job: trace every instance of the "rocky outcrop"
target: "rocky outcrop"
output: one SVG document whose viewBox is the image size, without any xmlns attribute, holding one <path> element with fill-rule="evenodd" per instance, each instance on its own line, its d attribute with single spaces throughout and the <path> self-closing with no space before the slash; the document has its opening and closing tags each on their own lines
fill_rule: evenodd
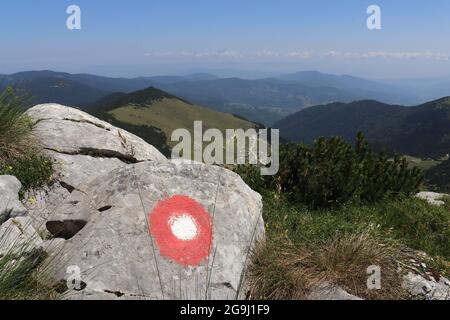
<svg viewBox="0 0 450 320">
<path fill-rule="evenodd" d="M 423 275 L 411 272 L 408 272 L 408 274 L 404 276 L 404 280 L 402 286 L 410 293 L 412 297 L 416 299 L 435 300 L 450 300 L 450 280 L 449 280 L 441 276 L 440 275 L 438 281 L 433 277 L 424 277 Z"/>
<path fill-rule="evenodd" d="M 126 163 L 136 163 L 142 161 L 162 161 L 166 158 L 155 148 L 140 138 L 132 134 L 111 125 L 77 109 L 54 104 L 45 104 L 36 106 L 25 112 L 36 122 L 33 132 L 44 150 L 46 150 L 53 159 L 61 175 L 60 179 L 67 185 L 74 187 L 120 166 Z"/>
<path fill-rule="evenodd" d="M 56 280 L 69 280 L 71 274 L 68 270 L 80 269 L 82 291 L 68 291 L 67 299 L 233 299 L 244 294 L 244 275 L 251 247 L 256 240 L 264 238 L 264 224 L 262 220 L 262 204 L 260 195 L 253 191 L 234 173 L 223 168 L 185 161 L 169 161 L 152 146 L 135 136 L 76 109 L 53 104 L 35 106 L 27 112 L 36 122 L 33 132 L 45 153 L 53 159 L 56 171 L 55 183 L 49 188 L 27 195 L 27 205 L 31 216 L 45 228 L 40 232 L 49 232 L 58 240 L 55 245 L 44 240 L 39 246 L 52 253 L 63 247 L 59 260 L 64 262 L 55 273 Z"/>
<path fill-rule="evenodd" d="M 32 224 L 32 219 L 27 216 L 27 211 L 19 200 L 19 192 L 21 188 L 21 184 L 16 177 L 5 175 L 0 177 L 0 258 L 6 255 L 12 255 L 22 258 L 38 249 L 42 241 Z"/>
<path fill-rule="evenodd" d="M 444 205 L 444 201 L 442 200 L 444 197 L 448 197 L 448 195 L 439 193 L 431 192 L 427 192 L 423 191 L 425 192 L 421 192 L 416 195 L 417 198 L 422 199 L 433 205 L 440 206 Z"/>
<path fill-rule="evenodd" d="M 35 122 L 33 133 L 45 153 L 53 159 L 55 172 L 55 183 L 51 186 L 42 190 L 34 191 L 26 195 L 26 205 L 30 215 L 34 217 L 35 228 L 41 229 L 49 216 L 55 213 L 63 199 L 67 197 L 75 190 L 81 191 L 79 186 L 88 182 L 115 169 L 126 165 L 143 161 L 165 161 L 166 159 L 158 150 L 137 136 L 115 127 L 88 114 L 77 109 L 55 104 L 45 104 L 35 106 L 26 112 Z"/>
<path fill-rule="evenodd" d="M 27 212 L 25 208 L 19 200 L 19 196 L 18 194 L 22 186 L 20 182 L 17 178 L 12 176 L 5 175 L 0 177 L 0 224 L 12 217 L 24 216 Z"/>
<path fill-rule="evenodd" d="M 247 186 L 238 175 L 219 167 L 188 163 L 182 160 L 158 163 L 145 162 L 120 168 L 83 186 L 84 193 L 74 192 L 65 202 L 57 214 L 48 221 L 47 227 L 54 235 L 69 239 L 66 243 L 64 260 L 68 266 L 75 265 L 79 267 L 86 287 L 81 291 L 72 293 L 69 297 L 79 299 L 116 298 L 185 299 L 233 299 L 243 293 L 241 281 L 251 245 L 265 234 L 261 213 L 261 197 Z M 62 269 L 58 275 L 62 280 L 67 277 L 66 270 Z"/>
</svg>

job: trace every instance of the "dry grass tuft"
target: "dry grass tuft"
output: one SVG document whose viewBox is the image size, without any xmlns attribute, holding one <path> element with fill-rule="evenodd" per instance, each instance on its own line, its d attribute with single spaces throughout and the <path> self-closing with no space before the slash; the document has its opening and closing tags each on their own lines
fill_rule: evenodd
<svg viewBox="0 0 450 320">
<path fill-rule="evenodd" d="M 35 144 L 31 136 L 32 122 L 30 118 L 22 113 L 21 109 L 24 105 L 24 101 L 20 97 L 16 96 L 13 88 L 9 88 L 0 95 L 0 164 L 16 158 L 25 152 L 28 152 Z"/>
<path fill-rule="evenodd" d="M 248 282 L 251 299 L 305 299 L 312 288 L 325 282 L 338 285 L 350 293 L 365 299 L 404 299 L 408 297 L 407 293 L 401 288 L 401 276 L 398 272 L 399 261 L 405 258 L 400 247 L 396 244 L 383 241 L 369 232 L 365 232 L 357 234 L 337 234 L 334 238 L 320 244 L 310 245 L 295 245 L 284 239 L 279 239 L 266 244 L 260 244 L 253 253 L 252 262 L 248 275 Z M 381 267 L 381 290 L 371 290 L 367 288 L 367 280 L 369 276 L 366 272 L 370 265 L 376 265 Z"/>
</svg>

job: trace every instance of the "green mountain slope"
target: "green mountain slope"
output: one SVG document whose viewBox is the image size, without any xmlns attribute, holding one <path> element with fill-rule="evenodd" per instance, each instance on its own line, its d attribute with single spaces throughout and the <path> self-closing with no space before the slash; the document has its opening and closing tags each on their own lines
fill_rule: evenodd
<svg viewBox="0 0 450 320">
<path fill-rule="evenodd" d="M 150 142 L 168 156 L 169 151 L 177 142 L 170 141 L 171 135 L 174 130 L 181 128 L 187 129 L 193 134 L 194 121 L 203 121 L 203 130 L 210 128 L 217 128 L 223 132 L 227 129 L 235 129 L 240 128 L 244 129 L 261 127 L 254 123 L 233 115 L 212 110 L 202 107 L 194 105 L 186 101 L 156 88 L 151 87 L 146 89 L 126 94 L 122 93 L 118 93 L 105 97 L 100 100 L 93 106 L 95 115 L 132 132 Z"/>
<path fill-rule="evenodd" d="M 274 127 L 280 129 L 281 135 L 290 140 L 309 144 L 319 137 L 341 136 L 349 141 L 353 140 L 357 132 L 362 131 L 369 141 L 400 153 L 421 157 L 442 157 L 450 152 L 450 98 L 446 97 L 414 107 L 408 107 L 384 104 L 376 101 L 367 100 L 348 103 L 335 103 L 327 105 L 312 107 L 289 116 L 277 123 Z"/>
</svg>

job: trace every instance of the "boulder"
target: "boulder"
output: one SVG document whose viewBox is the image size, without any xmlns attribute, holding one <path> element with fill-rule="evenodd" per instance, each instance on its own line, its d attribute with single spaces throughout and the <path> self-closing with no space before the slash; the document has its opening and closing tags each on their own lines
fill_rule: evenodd
<svg viewBox="0 0 450 320">
<path fill-rule="evenodd" d="M 19 196 L 18 194 L 22 186 L 20 182 L 15 176 L 4 175 L 0 177 L 0 225 L 8 219 L 14 217 L 22 216 L 26 215 L 27 211 L 19 200 Z"/>
<path fill-rule="evenodd" d="M 45 149 L 52 150 L 59 153 L 80 155 L 92 155 L 97 157 L 116 158 L 128 162 L 164 160 L 165 158 L 156 148 L 147 143 L 142 139 L 132 134 L 113 126 L 108 123 L 77 109 L 56 104 L 42 104 L 29 109 L 26 113 L 36 121 L 33 131 Z"/>
<path fill-rule="evenodd" d="M 440 206 L 444 205 L 444 201 L 441 200 L 448 195 L 439 193 L 431 192 L 421 192 L 417 194 L 416 197 L 424 200 L 433 205 Z"/>
<path fill-rule="evenodd" d="M 427 279 L 422 275 L 412 272 L 408 272 L 403 279 L 402 287 L 410 293 L 412 297 L 417 299 L 434 300 L 450 300 L 450 280 L 449 280 L 441 276 L 438 281 L 432 277 L 427 277 Z"/>
<path fill-rule="evenodd" d="M 134 163 L 142 161 L 162 161 L 166 159 L 156 148 L 147 143 L 142 139 L 132 134 L 113 126 L 108 123 L 77 109 L 56 104 L 44 104 L 35 106 L 26 112 L 35 122 L 33 133 L 46 153 L 54 160 L 55 168 L 58 174 L 58 180 L 71 191 L 80 184 L 119 167 L 125 164 Z"/>
<path fill-rule="evenodd" d="M 35 227 L 39 229 L 55 211 L 63 200 L 81 185 L 122 166 L 143 161 L 165 161 L 166 159 L 158 150 L 140 138 L 132 134 L 111 125 L 77 109 L 56 104 L 41 104 L 30 109 L 26 112 L 35 122 L 33 133 L 45 153 L 53 159 L 55 172 L 55 184 L 42 190 L 36 190 L 26 194 L 25 203 L 30 215 L 34 217 Z"/>
<path fill-rule="evenodd" d="M 70 292 L 67 297 L 73 299 L 225 299 L 242 298 L 244 284 L 243 277 L 248 261 L 249 251 L 255 241 L 264 237 L 261 196 L 249 188 L 237 174 L 219 167 L 178 160 L 177 161 L 145 162 L 120 167 L 81 186 L 82 192 L 75 190 L 56 211 L 46 225 L 54 236 L 67 239 L 62 259 L 65 263 L 56 274 L 58 280 L 68 279 L 67 267 L 74 266 L 80 269 L 84 290 Z"/>
</svg>

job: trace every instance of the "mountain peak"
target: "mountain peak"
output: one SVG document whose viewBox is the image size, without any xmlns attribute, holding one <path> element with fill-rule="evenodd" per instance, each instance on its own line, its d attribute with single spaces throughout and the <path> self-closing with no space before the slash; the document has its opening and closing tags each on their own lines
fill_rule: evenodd
<svg viewBox="0 0 450 320">
<path fill-rule="evenodd" d="M 154 101 L 159 101 L 165 98 L 170 99 L 176 99 L 184 102 L 188 104 L 192 104 L 191 103 L 166 92 L 152 86 L 145 89 L 132 92 L 127 94 L 118 92 L 109 95 L 103 98 L 96 103 L 94 108 L 105 111 L 113 109 L 117 107 L 131 104 L 140 105 L 151 105 Z"/>
</svg>

